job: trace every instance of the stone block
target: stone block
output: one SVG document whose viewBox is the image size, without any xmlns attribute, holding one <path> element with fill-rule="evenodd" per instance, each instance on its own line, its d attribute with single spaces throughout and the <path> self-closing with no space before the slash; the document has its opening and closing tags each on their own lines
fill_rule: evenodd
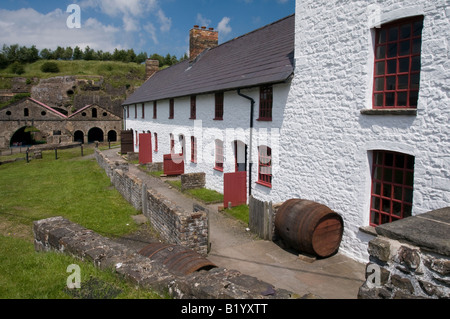
<svg viewBox="0 0 450 319">
<path fill-rule="evenodd" d="M 390 251 L 391 247 L 390 242 L 386 239 L 378 237 L 369 242 L 368 249 L 369 254 L 383 262 L 387 262 L 389 260 L 390 256 Z"/>
</svg>

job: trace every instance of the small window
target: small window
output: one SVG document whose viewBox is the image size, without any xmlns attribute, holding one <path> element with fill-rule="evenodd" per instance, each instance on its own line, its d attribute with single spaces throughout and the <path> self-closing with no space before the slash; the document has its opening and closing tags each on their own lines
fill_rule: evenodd
<svg viewBox="0 0 450 319">
<path fill-rule="evenodd" d="M 215 94 L 215 116 L 214 120 L 223 120 L 224 108 L 224 93 L 222 92 Z"/>
<path fill-rule="evenodd" d="M 191 120 L 195 120 L 196 118 L 196 96 L 191 96 L 190 113 L 190 118 Z"/>
<path fill-rule="evenodd" d="M 88 116 L 87 115 L 87 113 L 83 112 L 82 115 L 84 117 Z"/>
<path fill-rule="evenodd" d="M 28 117 L 29 115 L 29 110 L 30 109 L 26 108 L 24 110 L 24 117 Z"/>
<path fill-rule="evenodd" d="M 107 112 L 103 112 L 103 117 L 107 117 L 108 115 L 108 113 Z"/>
<path fill-rule="evenodd" d="M 271 86 L 263 86 L 261 87 L 260 88 L 260 101 L 259 116 L 258 120 L 261 121 L 272 121 L 272 117 L 273 97 L 273 87 Z"/>
<path fill-rule="evenodd" d="M 169 119 L 174 119 L 174 99 L 170 99 L 169 104 Z"/>
<path fill-rule="evenodd" d="M 157 119 L 157 101 L 154 101 L 153 104 L 153 119 Z"/>
<path fill-rule="evenodd" d="M 46 116 L 47 115 L 46 111 L 42 111 L 41 114 L 42 116 Z"/>
<path fill-rule="evenodd" d="M 11 111 L 7 111 L 6 114 L 7 116 L 11 116 L 12 115 Z"/>
<path fill-rule="evenodd" d="M 131 117 L 130 116 L 130 108 L 128 104 L 127 109 L 127 118 Z"/>
<path fill-rule="evenodd" d="M 154 133 L 155 146 L 155 150 L 153 151 L 158 152 L 158 134 L 156 133 Z"/>
<path fill-rule="evenodd" d="M 216 140 L 215 145 L 215 167 L 214 167 L 216 170 L 223 171 L 224 167 L 224 152 L 223 141 L 219 140 Z"/>
<path fill-rule="evenodd" d="M 97 110 L 98 109 L 94 108 L 92 110 L 92 118 L 97 118 Z"/>
<path fill-rule="evenodd" d="M 145 105 L 143 102 L 141 106 L 142 108 L 142 119 L 145 119 Z"/>
<path fill-rule="evenodd" d="M 263 186 L 271 187 L 272 185 L 272 159 L 271 148 L 270 148 L 266 146 L 260 146 L 259 149 L 259 156 L 258 179 L 258 184 L 265 185 Z"/>
<path fill-rule="evenodd" d="M 191 162 L 193 163 L 197 163 L 197 139 L 193 136 L 191 136 Z"/>
<path fill-rule="evenodd" d="M 411 19 L 398 21 L 393 23 L 387 24 L 376 30 L 374 83 L 373 108 L 377 109 L 384 108 L 417 108 L 419 95 L 419 87 L 420 81 L 422 32 L 423 24 L 423 17 L 418 17 Z"/>
<path fill-rule="evenodd" d="M 372 186 L 371 203 L 370 226 L 376 226 L 412 216 L 414 170 L 415 162 L 415 157 L 405 154 L 387 151 L 373 151 L 373 158 Z"/>
<path fill-rule="evenodd" d="M 137 119 L 137 104 L 135 104 L 135 113 L 134 116 L 135 114 L 135 119 Z"/>
</svg>

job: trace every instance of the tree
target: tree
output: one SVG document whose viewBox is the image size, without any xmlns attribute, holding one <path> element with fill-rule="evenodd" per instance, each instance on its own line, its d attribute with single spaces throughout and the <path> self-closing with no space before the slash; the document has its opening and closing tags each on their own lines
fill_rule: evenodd
<svg viewBox="0 0 450 319">
<path fill-rule="evenodd" d="M 97 58 L 95 51 L 88 46 L 85 49 L 83 57 L 84 57 L 84 60 L 88 61 L 92 60 L 96 60 Z"/>
<path fill-rule="evenodd" d="M 42 59 L 47 60 L 53 59 L 53 54 L 51 50 L 49 49 L 43 49 L 42 51 L 41 49 L 40 55 Z"/>
<path fill-rule="evenodd" d="M 45 62 L 41 67 L 41 71 L 45 73 L 59 73 L 60 71 L 58 66 L 56 62 Z"/>
<path fill-rule="evenodd" d="M 147 53 L 143 52 L 142 52 L 136 56 L 135 62 L 139 64 L 143 63 L 147 60 L 148 56 Z"/>
<path fill-rule="evenodd" d="M 77 46 L 76 46 L 73 53 L 73 59 L 75 60 L 79 60 L 83 59 L 83 51 Z"/>
<path fill-rule="evenodd" d="M 74 51 L 70 46 L 68 47 L 64 50 L 64 52 L 62 58 L 65 60 L 71 60 L 73 56 L 74 52 Z"/>
<path fill-rule="evenodd" d="M 8 62 L 6 58 L 6 57 L 3 52 L 0 52 L 0 69 L 3 69 L 7 67 L 8 66 Z"/>
</svg>

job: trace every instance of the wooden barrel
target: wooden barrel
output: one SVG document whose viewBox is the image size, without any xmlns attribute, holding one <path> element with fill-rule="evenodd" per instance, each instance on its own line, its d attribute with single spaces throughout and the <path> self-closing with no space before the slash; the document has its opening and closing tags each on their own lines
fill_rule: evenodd
<svg viewBox="0 0 450 319">
<path fill-rule="evenodd" d="M 329 257 L 338 251 L 342 238 L 344 226 L 342 217 L 326 206 L 312 201 L 297 199 L 292 199 L 287 201 L 281 206 L 277 212 L 275 220 L 275 229 L 276 233 L 284 243 L 295 250 L 323 258 Z"/>
<path fill-rule="evenodd" d="M 143 248 L 139 253 L 140 254 L 166 266 L 171 273 L 178 275 L 187 275 L 202 270 L 209 270 L 217 267 L 217 266 L 193 250 L 178 245 L 159 243 L 153 243 Z"/>
</svg>

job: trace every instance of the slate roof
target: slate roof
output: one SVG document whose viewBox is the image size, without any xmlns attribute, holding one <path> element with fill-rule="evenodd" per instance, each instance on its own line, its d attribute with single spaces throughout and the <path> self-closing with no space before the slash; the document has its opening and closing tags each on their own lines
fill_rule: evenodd
<svg viewBox="0 0 450 319">
<path fill-rule="evenodd" d="M 171 98 L 243 88 L 286 81 L 294 72 L 295 18 L 294 14 L 285 18 L 222 44 L 212 49 L 206 50 L 191 64 L 188 59 L 169 68 L 159 71 L 150 78 L 122 104 L 127 105 Z"/>
</svg>

